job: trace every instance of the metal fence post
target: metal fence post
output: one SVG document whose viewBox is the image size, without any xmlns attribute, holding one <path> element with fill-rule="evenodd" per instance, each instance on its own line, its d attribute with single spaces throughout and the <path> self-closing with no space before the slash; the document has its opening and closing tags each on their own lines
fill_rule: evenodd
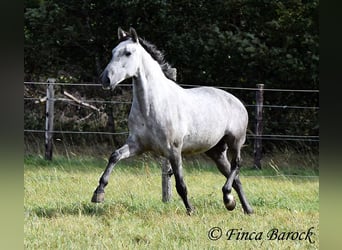
<svg viewBox="0 0 342 250">
<path fill-rule="evenodd" d="M 166 159 L 165 158 L 162 164 L 162 200 L 163 202 L 167 202 L 171 200 L 172 196 L 172 189 L 171 176 L 169 171 L 171 170 L 171 166 L 169 161 Z"/>
<path fill-rule="evenodd" d="M 257 89 L 256 94 L 256 111 L 255 130 L 254 151 L 254 167 L 257 169 L 261 169 L 262 148 L 262 134 L 263 126 L 262 122 L 263 104 L 263 100 L 264 84 L 257 84 L 258 91 Z"/>
<path fill-rule="evenodd" d="M 48 160 L 52 160 L 52 148 L 53 142 L 52 144 L 53 130 L 54 110 L 54 86 L 55 80 L 54 78 L 50 78 L 46 81 L 50 84 L 47 85 L 47 93 L 46 98 L 47 96 L 46 105 L 46 110 L 45 117 L 46 115 L 45 132 L 45 159 Z"/>
</svg>

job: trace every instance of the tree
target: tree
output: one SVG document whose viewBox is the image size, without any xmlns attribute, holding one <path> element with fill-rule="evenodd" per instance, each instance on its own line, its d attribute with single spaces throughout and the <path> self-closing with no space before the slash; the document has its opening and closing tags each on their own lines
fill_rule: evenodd
<svg viewBox="0 0 342 250">
<path fill-rule="evenodd" d="M 94 82 L 111 57 L 111 51 L 117 41 L 116 32 L 118 25 L 126 29 L 131 26 L 135 27 L 139 35 L 152 42 L 165 52 L 166 58 L 172 66 L 177 68 L 179 83 L 224 86 L 254 87 L 258 83 L 264 83 L 266 88 L 319 89 L 318 71 L 319 53 L 318 18 L 319 0 L 302 1 L 298 0 L 281 1 L 277 0 L 233 0 L 229 1 L 219 0 L 208 1 L 200 0 L 177 0 L 173 1 L 157 0 L 133 0 L 127 1 L 111 0 L 87 1 L 71 0 L 25 0 L 25 25 L 24 29 L 25 41 L 25 80 L 31 81 L 44 80 L 50 77 L 58 77 L 61 81 L 76 82 Z M 265 129 L 270 133 L 283 132 L 291 133 L 285 125 L 280 125 L 276 121 L 289 119 L 310 120 L 309 126 L 306 122 L 292 129 L 293 134 L 298 129 L 307 134 L 318 133 L 316 129 L 307 129 L 317 127 L 318 121 L 311 119 L 312 111 L 304 111 L 293 114 L 275 113 L 264 118 L 268 124 Z M 300 99 L 296 93 L 284 96 L 275 94 L 265 96 L 266 104 L 318 106 L 318 96 L 301 94 Z M 247 104 L 254 102 L 254 93 L 236 92 Z"/>
</svg>

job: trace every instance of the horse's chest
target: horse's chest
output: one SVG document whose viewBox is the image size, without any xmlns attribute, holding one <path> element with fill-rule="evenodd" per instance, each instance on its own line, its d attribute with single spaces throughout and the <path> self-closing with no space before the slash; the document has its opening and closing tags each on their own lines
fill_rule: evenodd
<svg viewBox="0 0 342 250">
<path fill-rule="evenodd" d="M 164 120 L 160 120 L 153 116 L 149 116 L 145 117 L 141 113 L 137 113 L 131 112 L 128 119 L 128 123 L 130 132 L 132 134 L 137 138 L 139 138 L 140 143 L 147 147 L 147 148 L 163 146 L 167 141 L 168 134 L 170 133 L 170 129 Z"/>
</svg>

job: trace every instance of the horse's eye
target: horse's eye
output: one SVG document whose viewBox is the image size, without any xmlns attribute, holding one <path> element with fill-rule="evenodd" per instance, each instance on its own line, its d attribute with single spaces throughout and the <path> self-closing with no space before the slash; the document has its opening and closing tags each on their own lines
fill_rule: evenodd
<svg viewBox="0 0 342 250">
<path fill-rule="evenodd" d="M 131 55 L 131 52 L 127 51 L 126 53 L 125 51 L 125 56 L 127 56 L 127 57 Z"/>
</svg>

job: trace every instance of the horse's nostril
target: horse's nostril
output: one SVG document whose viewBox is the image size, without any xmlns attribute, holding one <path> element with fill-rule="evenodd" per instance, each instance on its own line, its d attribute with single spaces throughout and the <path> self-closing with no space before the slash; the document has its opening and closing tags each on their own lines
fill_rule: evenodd
<svg viewBox="0 0 342 250">
<path fill-rule="evenodd" d="M 110 85 L 110 80 L 108 76 L 107 75 L 103 75 L 101 79 L 102 84 L 105 88 L 106 87 Z"/>
</svg>

